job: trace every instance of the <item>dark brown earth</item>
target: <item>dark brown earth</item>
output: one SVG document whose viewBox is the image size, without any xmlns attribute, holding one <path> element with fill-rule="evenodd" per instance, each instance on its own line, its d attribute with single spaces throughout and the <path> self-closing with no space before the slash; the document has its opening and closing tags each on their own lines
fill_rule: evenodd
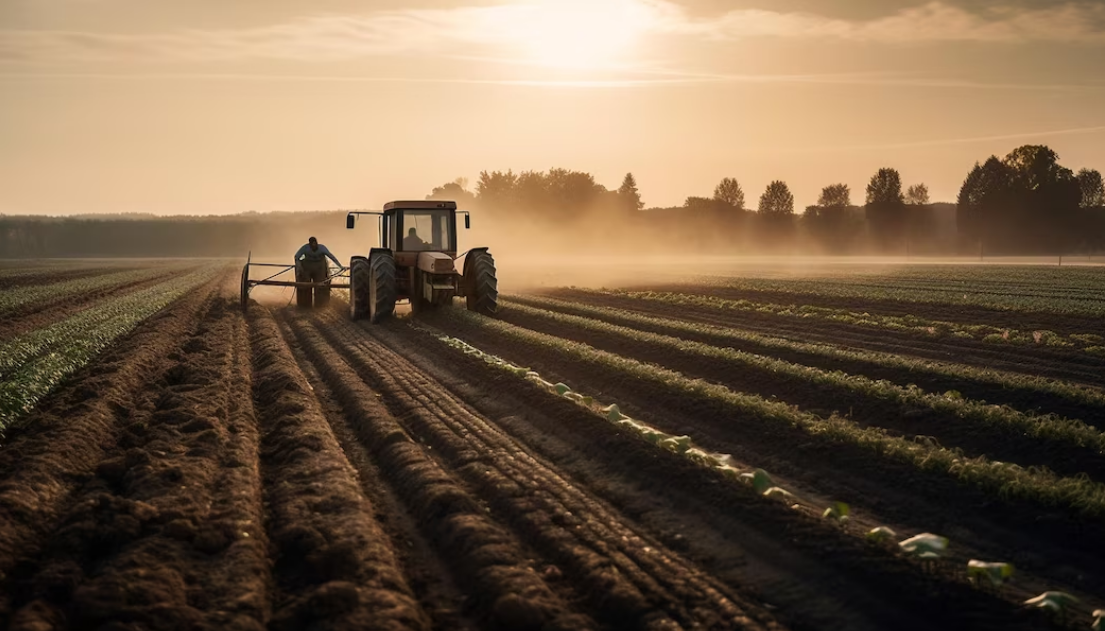
<svg viewBox="0 0 1105 631">
<path fill-rule="evenodd" d="M 925 570 L 889 549 L 864 543 L 861 524 L 839 528 L 805 503 L 794 509 L 647 443 L 571 403 L 465 355 L 402 321 L 383 326 L 351 324 L 337 301 L 333 310 L 305 313 L 253 304 L 245 315 L 237 307 L 237 273 L 229 271 L 156 315 L 68 381 L 0 445 L 0 628 L 21 629 L 809 629 L 1036 629 L 1056 626 L 1047 616 L 1018 606 L 1022 596 L 1053 585 L 1080 593 L 1103 585 L 1092 548 L 1078 562 L 1070 546 L 1049 538 L 1035 552 L 1018 554 L 1028 572 L 1001 595 L 969 585 L 958 567 L 967 554 L 1005 554 L 1035 535 L 1054 533 L 1012 521 L 988 543 L 976 541 L 992 518 L 962 517 L 961 510 L 994 500 L 947 487 L 909 497 L 899 484 L 931 482 L 909 471 L 875 471 L 842 455 L 803 450 L 784 435 L 768 436 L 711 421 L 710 411 L 581 365 L 565 365 L 551 350 L 506 344 L 479 330 L 425 318 L 505 357 L 515 355 L 552 376 L 584 380 L 657 425 L 695 431 L 696 442 L 775 469 L 818 497 L 866 495 L 852 504 L 909 533 L 913 526 L 942 531 L 963 547 L 947 564 Z M 1033 554 L 1058 562 L 1050 571 Z"/>
</svg>

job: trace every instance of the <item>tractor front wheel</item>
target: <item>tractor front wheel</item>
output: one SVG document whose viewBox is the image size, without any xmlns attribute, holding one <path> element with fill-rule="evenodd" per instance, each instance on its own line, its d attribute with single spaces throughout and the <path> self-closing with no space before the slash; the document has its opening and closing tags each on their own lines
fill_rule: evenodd
<svg viewBox="0 0 1105 631">
<path fill-rule="evenodd" d="M 381 322 L 393 314 L 397 297 L 396 268 L 394 257 L 389 253 L 375 253 L 370 260 L 371 281 L 370 290 L 370 306 L 371 310 L 370 319 L 373 324 Z"/>
<path fill-rule="evenodd" d="M 485 250 L 469 253 L 470 260 L 466 261 L 466 274 L 465 278 L 467 309 L 485 315 L 492 316 L 496 315 L 498 294 L 495 262 L 490 253 Z"/>
</svg>

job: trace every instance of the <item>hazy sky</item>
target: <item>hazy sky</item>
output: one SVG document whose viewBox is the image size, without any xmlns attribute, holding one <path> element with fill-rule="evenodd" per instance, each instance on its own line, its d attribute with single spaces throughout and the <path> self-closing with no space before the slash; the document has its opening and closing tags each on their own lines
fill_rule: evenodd
<svg viewBox="0 0 1105 631">
<path fill-rule="evenodd" d="M 481 169 L 543 170 L 554 166 L 589 171 L 611 189 L 631 170 L 648 205 L 678 205 L 687 195 L 708 195 L 721 177 L 738 177 L 752 206 L 771 179 L 790 183 L 799 209 L 814 202 L 822 185 L 848 182 L 858 203 L 869 176 L 882 165 L 900 169 L 905 183 L 926 182 L 935 200 L 952 201 L 973 162 L 1028 142 L 1051 144 L 1067 167 L 1105 169 L 1105 2 L 840 0 L 499 0 L 269 0 L 251 3 L 213 0 L 0 0 L 0 213 L 148 212 L 221 213 L 255 210 L 378 207 L 390 199 L 422 197 L 434 186 L 464 175 L 474 182 Z"/>
</svg>

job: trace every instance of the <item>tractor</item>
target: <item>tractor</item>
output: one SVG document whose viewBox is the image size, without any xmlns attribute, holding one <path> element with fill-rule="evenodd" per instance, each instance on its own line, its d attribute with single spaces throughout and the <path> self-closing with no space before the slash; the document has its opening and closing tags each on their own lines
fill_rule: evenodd
<svg viewBox="0 0 1105 631">
<path fill-rule="evenodd" d="M 464 296 L 468 310 L 491 316 L 496 313 L 498 297 L 496 272 L 494 260 L 486 247 L 474 248 L 457 255 L 457 214 L 463 214 L 465 228 L 470 229 L 470 215 L 465 211 L 458 211 L 456 203 L 451 201 L 396 201 L 385 204 L 383 212 L 354 211 L 347 214 L 347 229 L 354 229 L 358 215 L 378 215 L 381 247 L 372 248 L 367 256 L 353 256 L 349 268 L 350 311 L 353 320 L 367 319 L 373 323 L 379 323 L 392 315 L 397 301 L 408 300 L 413 312 L 418 313 L 452 304 L 454 296 Z M 464 255 L 463 270 L 458 272 L 455 262 Z"/>
</svg>

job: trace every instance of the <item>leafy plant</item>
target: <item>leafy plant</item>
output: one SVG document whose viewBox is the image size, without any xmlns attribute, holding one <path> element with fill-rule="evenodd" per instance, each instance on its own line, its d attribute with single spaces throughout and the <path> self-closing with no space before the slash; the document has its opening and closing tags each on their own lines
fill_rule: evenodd
<svg viewBox="0 0 1105 631">
<path fill-rule="evenodd" d="M 850 508 L 848 504 L 843 502 L 839 501 L 835 502 L 822 513 L 824 518 L 832 519 L 839 523 L 843 523 L 849 519 L 850 512 Z"/>
<path fill-rule="evenodd" d="M 1014 568 L 1011 563 L 999 562 L 986 562 L 972 559 L 968 563 L 968 578 L 977 584 L 983 580 L 987 580 L 992 586 L 999 587 L 1014 574 Z"/>
</svg>

